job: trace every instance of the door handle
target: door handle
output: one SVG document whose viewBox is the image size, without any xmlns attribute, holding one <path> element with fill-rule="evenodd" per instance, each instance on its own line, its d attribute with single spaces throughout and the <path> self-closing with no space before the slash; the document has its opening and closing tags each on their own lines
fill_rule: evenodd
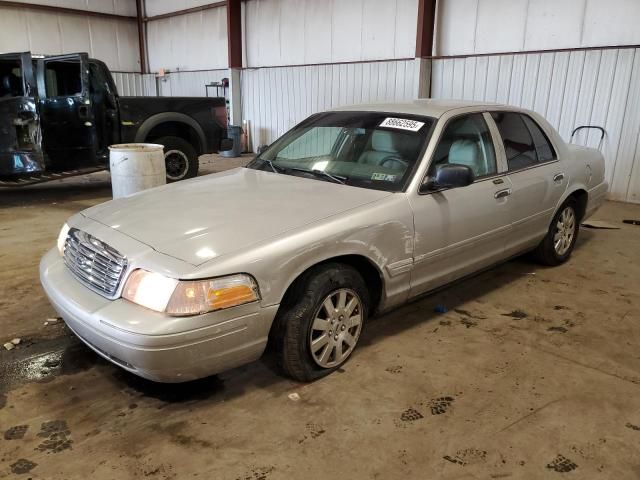
<svg viewBox="0 0 640 480">
<path fill-rule="evenodd" d="M 553 180 L 554 182 L 558 182 L 562 181 L 565 177 L 564 173 L 556 173 L 558 174 L 554 175 Z"/>
<path fill-rule="evenodd" d="M 509 187 L 508 189 L 505 189 L 497 191 L 494 195 L 495 198 L 498 199 L 511 195 L 512 191 Z"/>
</svg>

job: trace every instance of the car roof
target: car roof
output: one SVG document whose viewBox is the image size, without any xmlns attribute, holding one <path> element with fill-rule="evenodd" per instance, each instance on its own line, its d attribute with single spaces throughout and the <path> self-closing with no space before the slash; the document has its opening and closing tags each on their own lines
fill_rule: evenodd
<svg viewBox="0 0 640 480">
<path fill-rule="evenodd" d="M 482 102 L 463 100 L 418 99 L 406 102 L 392 103 L 381 103 L 359 104 L 338 107 L 330 110 L 335 111 L 372 111 L 390 113 L 399 113 L 421 115 L 438 118 L 449 111 L 457 109 L 473 107 L 488 107 L 505 106 L 507 105 L 490 102 Z"/>
</svg>

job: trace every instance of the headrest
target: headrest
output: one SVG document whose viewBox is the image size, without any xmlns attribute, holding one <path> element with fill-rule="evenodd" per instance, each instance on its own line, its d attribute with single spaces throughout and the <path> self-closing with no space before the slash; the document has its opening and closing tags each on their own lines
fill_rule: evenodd
<svg viewBox="0 0 640 480">
<path fill-rule="evenodd" d="M 397 153 L 397 149 L 394 147 L 394 143 L 393 132 L 381 130 L 375 130 L 372 135 L 371 140 L 372 149 L 376 151 L 383 152 Z"/>
</svg>

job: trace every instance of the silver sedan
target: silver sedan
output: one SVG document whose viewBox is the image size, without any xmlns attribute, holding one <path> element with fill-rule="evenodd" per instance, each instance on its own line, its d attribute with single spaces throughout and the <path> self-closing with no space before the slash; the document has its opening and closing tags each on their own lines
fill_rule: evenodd
<svg viewBox="0 0 640 480">
<path fill-rule="evenodd" d="M 533 112 L 502 105 L 422 100 L 404 104 L 362 105 L 312 115 L 262 151 L 248 166 L 158 188 L 92 207 L 70 218 L 61 231 L 57 245 L 41 259 L 41 282 L 52 303 L 72 331 L 98 354 L 133 373 L 156 381 L 179 382 L 206 376 L 258 359 L 271 339 L 284 373 L 304 382 L 320 378 L 344 364 L 355 349 L 367 319 L 460 278 L 530 250 L 545 264 L 558 265 L 570 258 L 581 222 L 603 203 L 607 190 L 603 159 L 599 151 L 566 144 L 548 122 Z"/>
</svg>

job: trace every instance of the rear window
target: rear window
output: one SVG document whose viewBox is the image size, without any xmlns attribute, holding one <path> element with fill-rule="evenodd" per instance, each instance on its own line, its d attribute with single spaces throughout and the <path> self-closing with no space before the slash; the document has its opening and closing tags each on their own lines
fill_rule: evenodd
<svg viewBox="0 0 640 480">
<path fill-rule="evenodd" d="M 24 96 L 21 66 L 21 62 L 18 60 L 2 60 L 0 63 L 0 98 L 15 97 Z"/>
<path fill-rule="evenodd" d="M 503 141 L 509 172 L 534 166 L 539 163 L 547 162 L 556 158 L 552 145 L 538 125 L 529 116 L 513 112 L 492 112 L 491 114 L 498 128 Z"/>
</svg>

